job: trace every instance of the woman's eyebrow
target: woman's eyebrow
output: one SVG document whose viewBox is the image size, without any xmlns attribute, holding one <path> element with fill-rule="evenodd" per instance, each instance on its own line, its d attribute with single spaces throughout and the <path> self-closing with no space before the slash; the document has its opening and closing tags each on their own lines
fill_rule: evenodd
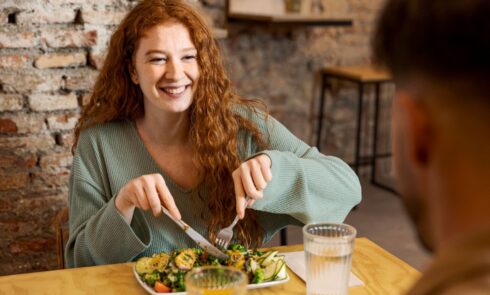
<svg viewBox="0 0 490 295">
<path fill-rule="evenodd" d="M 150 50 L 146 52 L 145 55 L 146 56 L 153 54 L 166 54 L 166 52 L 159 50 Z"/>
<path fill-rule="evenodd" d="M 164 51 L 158 50 L 149 50 L 145 53 L 145 57 L 146 56 L 153 54 L 168 54 Z M 181 52 L 185 52 L 196 51 L 197 49 L 193 47 L 189 47 L 181 50 Z"/>
</svg>

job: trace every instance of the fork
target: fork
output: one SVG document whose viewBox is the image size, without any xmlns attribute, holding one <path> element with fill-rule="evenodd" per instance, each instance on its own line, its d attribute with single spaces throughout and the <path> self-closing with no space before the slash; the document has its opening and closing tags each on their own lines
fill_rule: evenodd
<svg viewBox="0 0 490 295">
<path fill-rule="evenodd" d="M 233 229 L 239 220 L 239 218 L 238 213 L 232 223 L 228 226 L 224 228 L 223 228 L 219 231 L 215 240 L 215 244 L 219 247 L 226 250 L 233 236 Z M 246 196 L 245 200 L 247 204 L 250 196 Z"/>
</svg>

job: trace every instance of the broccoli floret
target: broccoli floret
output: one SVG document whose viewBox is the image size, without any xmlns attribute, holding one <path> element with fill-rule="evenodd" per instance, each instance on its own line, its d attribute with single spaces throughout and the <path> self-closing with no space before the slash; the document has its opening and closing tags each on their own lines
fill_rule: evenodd
<svg viewBox="0 0 490 295">
<path fill-rule="evenodd" d="M 252 255 L 256 256 L 260 256 L 259 257 L 263 255 L 263 252 L 258 250 L 256 250 L 252 252 Z"/>
<path fill-rule="evenodd" d="M 254 274 L 254 277 L 252 281 L 253 284 L 257 284 L 263 282 L 264 280 L 264 272 L 262 268 L 257 268 Z"/>
<path fill-rule="evenodd" d="M 228 247 L 228 250 L 237 250 L 241 252 L 246 252 L 247 250 L 243 245 L 239 244 L 233 244 Z"/>
<path fill-rule="evenodd" d="M 151 273 L 147 273 L 142 276 L 142 280 L 146 283 L 152 287 L 155 285 L 155 282 L 160 280 L 160 273 L 156 271 L 155 271 Z"/>
</svg>

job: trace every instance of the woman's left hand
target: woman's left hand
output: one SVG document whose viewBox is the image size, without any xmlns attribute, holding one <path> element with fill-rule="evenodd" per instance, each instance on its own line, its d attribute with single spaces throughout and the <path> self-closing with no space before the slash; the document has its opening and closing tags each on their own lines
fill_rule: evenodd
<svg viewBox="0 0 490 295">
<path fill-rule="evenodd" d="M 246 207 L 252 204 L 257 199 L 261 199 L 263 196 L 263 191 L 266 187 L 268 183 L 272 178 L 271 165 L 271 160 L 267 155 L 261 154 L 242 163 L 232 174 L 234 184 L 236 200 L 236 204 L 237 214 L 241 220 L 244 216 Z M 244 196 L 249 196 L 250 199 L 247 204 Z"/>
</svg>

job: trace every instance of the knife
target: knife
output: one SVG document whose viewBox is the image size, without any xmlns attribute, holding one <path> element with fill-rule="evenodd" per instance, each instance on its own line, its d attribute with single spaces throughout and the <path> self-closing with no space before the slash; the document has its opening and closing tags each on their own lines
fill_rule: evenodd
<svg viewBox="0 0 490 295">
<path fill-rule="evenodd" d="M 192 228 L 182 220 L 178 220 L 174 218 L 166 208 L 162 206 L 163 213 L 176 223 L 179 227 L 183 229 L 186 234 L 193 240 L 204 250 L 210 254 L 220 259 L 227 259 L 230 257 L 224 253 L 212 244 L 200 234 Z"/>
</svg>

